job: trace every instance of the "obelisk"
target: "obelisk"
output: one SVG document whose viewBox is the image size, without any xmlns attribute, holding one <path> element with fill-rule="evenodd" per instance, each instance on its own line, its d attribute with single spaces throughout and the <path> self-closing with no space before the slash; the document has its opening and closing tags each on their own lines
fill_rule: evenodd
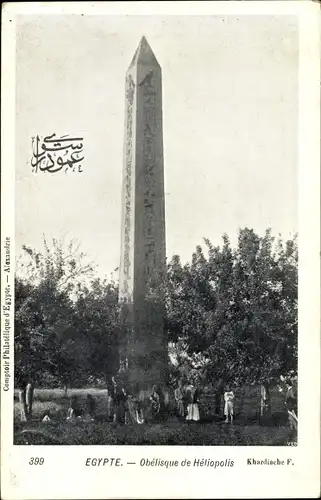
<svg viewBox="0 0 321 500">
<path fill-rule="evenodd" d="M 126 90 L 124 162 L 123 171 L 121 254 L 119 292 L 122 322 L 120 345 L 120 356 L 122 369 L 126 371 L 127 384 L 133 392 L 148 395 L 153 385 L 165 386 L 167 381 L 168 348 L 164 326 L 164 306 L 162 292 L 162 286 L 166 266 L 164 187 L 163 137 L 162 122 L 162 79 L 161 68 L 144 36 L 141 40 L 126 74 Z"/>
</svg>

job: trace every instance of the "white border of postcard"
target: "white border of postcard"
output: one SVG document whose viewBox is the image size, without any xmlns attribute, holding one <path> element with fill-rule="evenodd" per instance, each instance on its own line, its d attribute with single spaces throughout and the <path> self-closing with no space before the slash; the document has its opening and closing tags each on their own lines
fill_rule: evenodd
<svg viewBox="0 0 321 500">
<path fill-rule="evenodd" d="M 13 305 L 10 314 L 11 331 L 10 336 L 11 360 L 9 372 L 11 378 L 10 391 L 2 390 L 1 425 L 1 462 L 2 496 L 4 500 L 25 499 L 182 498 L 260 498 L 319 497 L 320 489 L 320 273 L 319 255 L 320 233 L 320 177 L 319 173 L 320 147 L 320 99 L 319 88 L 320 66 L 320 15 L 318 2 L 271 1 L 267 2 L 174 2 L 83 2 L 5 3 L 3 7 L 2 28 L 3 41 L 2 50 L 3 77 L 2 94 L 2 250 L 6 237 L 11 238 L 11 259 L 14 263 L 14 220 L 15 54 L 15 21 L 18 14 L 132 15 L 139 14 L 196 15 L 249 15 L 253 14 L 298 15 L 300 39 L 299 84 L 300 88 L 299 117 L 299 338 L 299 432 L 297 447 L 183 447 L 87 446 L 13 446 Z M 234 460 L 234 467 L 217 468 L 209 467 L 187 467 L 180 464 L 185 458 L 189 460 L 200 459 L 222 460 L 229 459 Z M 139 463 L 142 458 L 177 460 L 180 466 L 167 469 L 127 465 L 127 461 Z M 124 467 L 89 467 L 84 464 L 88 457 L 120 457 Z M 247 466 L 247 457 L 261 460 L 267 458 L 285 460 L 285 466 Z M 29 467 L 30 456 L 46 458 L 42 467 Z M 14 273 L 13 267 L 8 277 L 8 283 L 13 291 Z M 2 261 L 2 284 L 7 284 Z M 2 315 L 2 332 L 5 319 Z"/>
</svg>

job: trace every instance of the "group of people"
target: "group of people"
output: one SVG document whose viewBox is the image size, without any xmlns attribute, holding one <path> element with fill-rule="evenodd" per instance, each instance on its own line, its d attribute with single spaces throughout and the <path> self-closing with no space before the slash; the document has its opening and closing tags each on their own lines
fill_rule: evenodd
<svg viewBox="0 0 321 500">
<path fill-rule="evenodd" d="M 142 397 L 136 397 L 127 390 L 126 386 L 118 378 L 113 377 L 108 392 L 108 415 L 110 421 L 123 424 L 130 423 L 150 423 L 163 421 L 168 408 L 165 402 L 164 392 L 160 386 L 153 385 L 151 393 L 145 392 Z M 200 421 L 200 411 L 199 406 L 201 393 L 194 381 L 184 385 L 180 379 L 174 393 L 176 415 L 181 421 L 194 422 Z M 85 405 L 80 405 L 76 395 L 71 396 L 66 418 L 67 422 L 81 419 L 96 420 L 96 400 L 89 392 L 86 397 Z M 290 428 L 296 429 L 298 420 L 297 413 L 297 395 L 295 378 L 287 378 L 280 376 L 279 391 L 285 393 L 285 404 L 289 417 Z M 32 408 L 32 397 L 34 388 L 32 384 L 26 384 L 20 395 L 21 409 L 21 422 L 31 418 Z M 234 392 L 227 386 L 224 393 L 224 414 L 226 423 L 233 422 L 235 398 Z M 47 411 L 42 416 L 43 423 L 51 420 L 51 413 Z"/>
<path fill-rule="evenodd" d="M 85 411 L 83 412 L 80 407 L 78 403 L 77 398 L 75 395 L 72 396 L 70 402 L 70 406 L 67 413 L 67 420 L 74 420 L 78 418 L 82 418 L 84 415 L 87 419 L 94 420 L 95 418 L 96 401 L 91 394 L 87 394 L 85 406 Z"/>
<path fill-rule="evenodd" d="M 180 381 L 177 388 L 175 389 L 174 394 L 175 399 L 177 416 L 182 420 L 191 421 L 199 421 L 200 419 L 199 403 L 200 397 L 200 392 L 193 382 L 184 387 L 182 381 Z M 233 422 L 234 412 L 234 393 L 227 388 L 226 392 L 224 394 L 224 399 L 225 403 L 224 407 L 225 423 Z"/>
<path fill-rule="evenodd" d="M 145 400 L 140 400 L 129 393 L 121 383 L 113 377 L 111 386 L 108 391 L 108 417 L 111 422 L 123 424 L 133 422 L 140 424 L 147 422 L 158 422 L 164 420 L 165 406 L 165 398 L 161 387 L 153 386 L 150 396 Z M 66 421 L 91 420 L 95 420 L 96 416 L 96 403 L 95 399 L 91 394 L 87 394 L 85 406 L 79 404 L 79 401 L 76 395 L 71 396 L 66 416 Z M 48 410 L 43 413 L 42 418 L 42 422 L 50 422 L 52 418 L 50 411 Z"/>
<path fill-rule="evenodd" d="M 156 422 L 164 420 L 165 406 L 165 398 L 164 393 L 161 387 L 154 385 L 150 395 L 148 398 L 138 398 L 132 395 L 125 386 L 113 376 L 111 386 L 109 392 L 109 416 L 112 421 L 116 423 L 124 423 L 134 422 L 140 424 L 147 422 Z"/>
<path fill-rule="evenodd" d="M 84 419 L 89 420 L 95 420 L 96 403 L 95 399 L 91 394 L 87 394 L 85 405 L 85 409 L 80 406 L 76 395 L 71 396 L 66 418 L 67 421 L 72 421 Z M 42 416 L 42 422 L 51 422 L 51 414 L 49 410 L 46 410 Z"/>
<path fill-rule="evenodd" d="M 180 381 L 178 387 L 175 389 L 174 394 L 176 405 L 176 410 L 178 418 L 182 419 L 186 419 L 188 421 L 200 421 L 199 405 L 199 401 L 200 393 L 198 388 L 192 383 L 184 387 L 182 381 Z"/>
<path fill-rule="evenodd" d="M 109 402 L 108 407 L 110 421 L 122 424 L 133 422 L 140 424 L 148 422 L 160 422 L 164 420 L 166 406 L 164 393 L 161 387 L 154 385 L 149 397 L 141 399 L 135 397 L 127 391 L 123 384 L 122 384 L 113 376 L 111 386 L 108 392 L 108 398 Z M 200 389 L 193 383 L 184 386 L 181 380 L 174 392 L 176 408 L 176 415 L 181 421 L 196 422 L 200 421 L 200 412 L 199 408 L 200 396 Z M 95 399 L 91 394 L 87 394 L 85 408 L 80 407 L 76 394 L 70 398 L 70 402 L 66 417 L 66 421 L 74 421 L 83 419 L 90 420 L 95 420 L 96 403 Z M 225 407 L 224 405 L 225 422 L 233 422 L 234 412 L 234 392 L 227 389 L 224 395 Z M 46 411 L 43 415 L 42 421 L 47 422 L 51 420 L 50 412 Z"/>
</svg>

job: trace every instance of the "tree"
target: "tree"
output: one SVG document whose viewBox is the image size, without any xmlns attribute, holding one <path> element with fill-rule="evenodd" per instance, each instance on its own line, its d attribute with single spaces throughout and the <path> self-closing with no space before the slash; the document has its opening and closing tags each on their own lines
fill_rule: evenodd
<svg viewBox="0 0 321 500">
<path fill-rule="evenodd" d="M 204 383 L 206 378 L 206 371 L 209 360 L 201 353 L 194 353 L 190 355 L 188 353 L 188 345 L 182 340 L 169 343 L 170 378 L 171 385 L 177 387 L 177 380 L 180 379 L 185 383 L 191 378 L 199 383 Z"/>
<path fill-rule="evenodd" d="M 81 348 L 81 337 L 76 329 L 74 299 L 81 289 L 85 279 L 92 275 L 93 267 L 89 264 L 83 263 L 85 255 L 79 251 L 79 247 L 72 240 L 65 249 L 63 242 L 53 239 L 51 248 L 44 237 L 44 251 L 40 252 L 23 245 L 23 254 L 18 262 L 15 286 L 15 352 L 16 362 L 15 367 L 16 383 L 20 384 L 22 380 L 31 379 L 41 382 L 53 382 L 62 384 L 66 386 L 80 376 L 80 368 L 84 362 L 85 354 Z"/>
<path fill-rule="evenodd" d="M 106 384 L 116 372 L 119 366 L 118 352 L 119 324 L 118 287 L 114 282 L 110 282 L 97 278 L 90 283 L 90 287 L 82 289 L 76 301 L 75 306 L 77 313 L 77 331 L 81 331 L 83 342 L 82 347 L 86 355 L 85 369 L 88 377 L 96 377 L 105 380 Z"/>
<path fill-rule="evenodd" d="M 240 341 L 240 354 L 244 365 L 239 375 L 245 383 L 261 383 L 261 414 L 270 411 L 269 387 L 281 374 L 290 369 L 296 369 L 297 357 L 297 251 L 296 240 L 284 242 L 280 240 L 276 243 L 269 230 L 265 234 L 263 238 L 259 238 L 252 230 L 245 229 L 240 231 L 235 263 L 235 276 L 236 303 L 240 313 L 239 319 L 234 326 Z"/>
<path fill-rule="evenodd" d="M 66 386 L 80 377 L 81 357 L 86 358 L 81 348 L 81 339 L 76 329 L 75 312 L 73 303 L 65 292 L 58 292 L 54 286 L 49 286 L 48 282 L 44 282 L 36 287 L 23 283 L 16 278 L 16 304 L 15 327 L 15 355 L 16 361 L 15 366 L 17 383 L 23 378 L 36 380 L 40 383 L 47 383 L 54 382 Z M 22 296 L 28 291 L 28 299 Z"/>
<path fill-rule="evenodd" d="M 269 229 L 261 238 L 252 229 L 240 229 L 237 246 L 233 249 L 228 237 L 224 234 L 221 246 L 213 246 L 209 240 L 204 240 L 205 250 L 198 245 L 190 262 L 183 265 L 177 255 L 168 264 L 165 280 L 151 289 L 147 299 L 166 307 L 165 324 L 170 347 L 171 375 L 173 383 L 177 377 L 196 376 L 201 383 L 211 383 L 217 395 L 216 405 L 219 412 L 221 395 L 227 383 L 239 389 L 248 384 L 262 384 L 261 412 L 269 411 L 269 388 L 281 375 L 297 369 L 297 262 L 298 256 L 296 239 L 284 242 L 273 238 Z M 119 365 L 120 314 L 118 300 L 118 285 L 114 282 L 95 278 L 93 265 L 86 263 L 86 257 L 73 242 L 66 247 L 54 239 L 51 248 L 44 238 L 44 251 L 40 252 L 24 246 L 24 258 L 19 263 L 15 291 L 15 331 L 16 379 L 33 377 L 44 383 L 54 382 L 65 385 L 103 379 L 107 382 L 117 370 Z"/>
<path fill-rule="evenodd" d="M 59 292 L 66 292 L 70 298 L 74 298 L 79 290 L 94 277 L 95 266 L 80 249 L 80 245 L 74 238 L 67 243 L 62 239 L 53 238 L 50 242 L 43 235 L 43 250 L 39 251 L 25 245 L 22 246 L 22 253 L 18 259 L 16 269 L 16 275 L 25 282 L 30 282 L 33 286 L 37 286 L 45 282 L 55 285 Z"/>
<path fill-rule="evenodd" d="M 276 243 L 269 230 L 261 238 L 252 230 L 245 228 L 239 232 L 237 248 L 232 249 L 228 237 L 223 235 L 223 245 L 214 247 L 209 240 L 205 240 L 208 256 L 204 255 L 203 249 L 199 246 L 193 255 L 191 263 L 182 265 L 178 256 L 175 256 L 169 264 L 165 290 L 168 334 L 171 341 L 175 343 L 182 341 L 189 356 L 200 353 L 206 361 L 203 368 L 206 372 L 206 378 L 214 383 L 219 398 L 225 384 L 230 383 L 237 387 L 255 383 L 263 384 L 262 397 L 266 399 L 261 411 L 269 409 L 268 393 L 270 384 L 282 373 L 296 368 L 297 356 L 297 247 L 295 238 L 284 243 L 280 240 Z"/>
</svg>

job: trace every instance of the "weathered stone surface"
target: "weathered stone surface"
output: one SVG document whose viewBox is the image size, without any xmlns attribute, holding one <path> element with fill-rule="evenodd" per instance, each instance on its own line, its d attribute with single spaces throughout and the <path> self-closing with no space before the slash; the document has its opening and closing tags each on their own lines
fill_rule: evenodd
<svg viewBox="0 0 321 500">
<path fill-rule="evenodd" d="M 164 331 L 164 310 L 160 286 L 165 273 L 165 218 L 164 195 L 163 135 L 162 126 L 162 80 L 161 69 L 146 39 L 143 36 L 126 74 L 125 142 L 124 146 L 122 235 L 119 294 L 122 305 L 123 328 L 121 334 L 121 355 L 129 383 L 136 390 L 149 390 L 153 384 L 165 385 L 167 374 L 167 343 Z"/>
</svg>

